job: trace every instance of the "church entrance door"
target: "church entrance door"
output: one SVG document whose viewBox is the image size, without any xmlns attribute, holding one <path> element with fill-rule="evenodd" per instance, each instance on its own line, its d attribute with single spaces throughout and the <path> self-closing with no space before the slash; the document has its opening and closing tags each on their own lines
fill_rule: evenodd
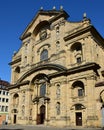
<svg viewBox="0 0 104 130">
<path fill-rule="evenodd" d="M 40 114 L 37 114 L 37 124 L 44 124 L 45 116 L 45 106 L 43 104 L 40 108 Z"/>
<path fill-rule="evenodd" d="M 82 126 L 82 112 L 76 112 L 76 126 Z"/>
<path fill-rule="evenodd" d="M 43 104 L 40 108 L 40 124 L 44 124 L 45 116 L 45 106 Z"/>
</svg>

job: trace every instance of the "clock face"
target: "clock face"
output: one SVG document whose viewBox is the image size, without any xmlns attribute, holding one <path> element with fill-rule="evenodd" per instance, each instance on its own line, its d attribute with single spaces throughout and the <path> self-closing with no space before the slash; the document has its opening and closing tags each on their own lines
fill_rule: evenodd
<svg viewBox="0 0 104 130">
<path fill-rule="evenodd" d="M 42 29 L 40 32 L 40 40 L 42 40 L 46 38 L 47 37 L 47 33 L 46 29 Z"/>
</svg>

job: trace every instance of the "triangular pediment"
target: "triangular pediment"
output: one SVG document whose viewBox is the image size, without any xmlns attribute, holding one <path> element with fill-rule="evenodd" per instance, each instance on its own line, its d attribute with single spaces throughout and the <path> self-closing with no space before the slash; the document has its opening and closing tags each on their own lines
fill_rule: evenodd
<svg viewBox="0 0 104 130">
<path fill-rule="evenodd" d="M 30 36 L 33 32 L 36 27 L 43 22 L 48 22 L 44 24 L 50 24 L 54 21 L 60 18 L 60 17 L 64 17 L 66 20 L 69 16 L 66 12 L 62 10 L 60 11 L 53 10 L 43 11 L 45 10 L 41 10 L 39 11 L 38 12 L 32 20 L 25 30 L 22 34 L 20 38 L 21 40 L 25 38 L 26 36 Z"/>
</svg>

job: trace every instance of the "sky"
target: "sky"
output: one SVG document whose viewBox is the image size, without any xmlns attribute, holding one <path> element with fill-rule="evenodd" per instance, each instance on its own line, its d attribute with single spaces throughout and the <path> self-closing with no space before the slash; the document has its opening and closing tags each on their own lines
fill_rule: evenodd
<svg viewBox="0 0 104 130">
<path fill-rule="evenodd" d="M 8 64 L 12 61 L 12 56 L 14 51 L 18 51 L 18 50 L 21 46 L 22 42 L 19 38 L 33 18 L 34 18 L 36 14 L 42 6 L 44 10 L 50 10 L 55 6 L 57 11 L 58 10 L 60 9 L 60 6 L 63 6 L 63 8 L 70 16 L 68 19 L 69 21 L 74 22 L 81 21 L 83 18 L 83 14 L 86 13 L 88 18 L 90 19 L 92 24 L 97 30 L 104 39 L 104 0 L 0 0 L 0 49 L 0 76 L 1 80 L 7 80 L 5 81 L 11 82 L 11 68 Z"/>
</svg>

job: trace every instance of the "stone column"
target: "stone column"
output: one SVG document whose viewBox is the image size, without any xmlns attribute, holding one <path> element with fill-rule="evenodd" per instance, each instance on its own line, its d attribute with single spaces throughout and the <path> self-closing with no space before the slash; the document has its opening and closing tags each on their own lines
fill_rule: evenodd
<svg viewBox="0 0 104 130">
<path fill-rule="evenodd" d="M 87 122 L 86 120 L 87 126 L 92 127 L 93 125 L 93 128 L 96 124 L 97 119 L 98 121 L 97 117 L 96 108 L 95 93 L 94 94 L 95 87 L 94 89 L 95 85 L 95 80 L 94 75 L 89 75 L 91 76 L 87 77 L 87 87 L 86 85 L 87 93 L 87 120 L 86 118 Z"/>
<path fill-rule="evenodd" d="M 33 124 L 35 124 L 36 126 L 37 122 L 37 105 L 36 102 L 33 106 L 33 116 L 32 114 Z"/>
<path fill-rule="evenodd" d="M 45 123 L 47 126 L 48 122 L 48 101 L 46 99 L 45 104 L 46 104 L 45 107 L 46 105 L 45 114 Z"/>
</svg>

